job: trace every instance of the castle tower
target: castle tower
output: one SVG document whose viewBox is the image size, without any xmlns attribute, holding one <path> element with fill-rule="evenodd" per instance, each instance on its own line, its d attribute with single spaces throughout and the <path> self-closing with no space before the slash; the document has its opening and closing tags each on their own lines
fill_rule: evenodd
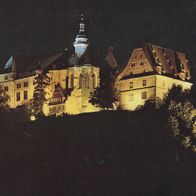
<svg viewBox="0 0 196 196">
<path fill-rule="evenodd" d="M 80 27 L 78 35 L 77 35 L 74 43 L 73 44 L 74 48 L 75 46 L 75 53 L 79 59 L 83 54 L 84 54 L 88 46 L 89 45 L 87 36 L 85 34 L 85 29 L 84 18 L 82 14 L 81 16 L 81 20 L 79 26 Z"/>
</svg>

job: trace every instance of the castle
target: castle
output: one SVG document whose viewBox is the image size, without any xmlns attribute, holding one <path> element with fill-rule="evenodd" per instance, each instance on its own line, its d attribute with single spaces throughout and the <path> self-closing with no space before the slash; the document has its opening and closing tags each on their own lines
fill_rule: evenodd
<svg viewBox="0 0 196 196">
<path fill-rule="evenodd" d="M 45 115 L 59 115 L 63 113 L 76 114 L 87 112 L 95 112 L 101 110 L 89 103 L 90 93 L 100 85 L 100 67 L 92 63 L 89 54 L 89 42 L 85 32 L 85 24 L 82 16 L 79 26 L 79 31 L 73 44 L 76 53 L 72 55 L 67 62 L 65 52 L 61 52 L 38 60 L 34 60 L 31 62 L 18 62 L 16 56 L 11 56 L 7 63 L 0 69 L 0 84 L 4 89 L 10 98 L 9 105 L 12 108 L 28 103 L 33 97 L 34 87 L 34 83 L 36 75 L 43 70 L 47 70 L 47 74 L 50 80 L 50 83 L 47 89 L 46 100 L 43 107 L 43 111 Z M 111 47 L 108 54 L 108 59 L 114 59 L 113 63 L 113 67 L 118 67 L 117 70 L 115 85 L 118 97 L 118 104 L 121 109 L 126 110 L 133 110 L 138 106 L 144 104 L 146 100 L 161 100 L 173 84 L 180 85 L 185 89 L 189 89 L 192 85 L 190 81 L 191 77 L 189 64 L 185 54 L 150 44 L 145 44 L 140 48 L 134 49 L 126 66 L 118 66 L 112 53 Z"/>
</svg>

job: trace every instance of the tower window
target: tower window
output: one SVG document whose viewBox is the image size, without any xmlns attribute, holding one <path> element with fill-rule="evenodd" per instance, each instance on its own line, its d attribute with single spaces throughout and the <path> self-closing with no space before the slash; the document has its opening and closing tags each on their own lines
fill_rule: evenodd
<svg viewBox="0 0 196 196">
<path fill-rule="evenodd" d="M 28 91 L 25 90 L 24 93 L 24 100 L 28 99 Z"/>
<path fill-rule="evenodd" d="M 93 84 L 93 88 L 96 88 L 96 78 L 94 73 L 92 77 Z"/>
<path fill-rule="evenodd" d="M 17 92 L 16 95 L 16 100 L 19 101 L 20 101 L 20 92 Z"/>
<path fill-rule="evenodd" d="M 88 73 L 85 77 L 85 87 L 88 88 L 89 88 L 89 78 Z"/>
<path fill-rule="evenodd" d="M 79 80 L 79 88 L 82 88 L 83 75 L 81 74 L 80 73 Z"/>
<path fill-rule="evenodd" d="M 147 97 L 147 92 L 142 92 L 141 97 L 142 99 L 146 99 Z"/>
<path fill-rule="evenodd" d="M 74 78 L 73 73 L 70 78 L 70 88 L 73 88 L 74 86 Z"/>
</svg>

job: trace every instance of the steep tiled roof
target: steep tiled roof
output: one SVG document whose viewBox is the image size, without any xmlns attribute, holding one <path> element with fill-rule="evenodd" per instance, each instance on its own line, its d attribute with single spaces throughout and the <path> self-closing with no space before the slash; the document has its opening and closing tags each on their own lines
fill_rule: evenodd
<svg viewBox="0 0 196 196">
<path fill-rule="evenodd" d="M 166 75 L 184 80 L 190 80 L 191 76 L 189 64 L 185 54 L 180 52 L 177 52 L 173 50 L 155 45 L 147 43 L 148 44 L 143 44 L 141 48 L 135 49 L 134 50 L 132 54 L 135 52 L 140 51 L 142 50 L 146 58 L 148 63 L 154 71 L 156 73 Z M 131 63 L 135 61 L 131 56 L 127 65 L 123 66 L 122 66 L 120 70 L 119 68 L 118 77 L 122 78 L 122 77 L 130 75 L 131 70 L 132 68 L 127 69 L 131 64 Z M 137 66 L 133 68 L 137 70 Z M 127 72 L 126 74 L 126 70 L 128 70 Z"/>
<path fill-rule="evenodd" d="M 172 74 L 176 75 L 177 74 L 181 72 L 186 72 L 188 77 L 190 78 L 190 69 L 188 63 L 188 61 L 185 54 L 180 52 L 176 52 L 173 50 L 165 48 L 151 44 L 144 44 L 143 47 L 143 51 L 144 51 L 146 56 L 153 67 L 159 66 L 162 68 L 163 72 L 163 73 Z"/>
</svg>

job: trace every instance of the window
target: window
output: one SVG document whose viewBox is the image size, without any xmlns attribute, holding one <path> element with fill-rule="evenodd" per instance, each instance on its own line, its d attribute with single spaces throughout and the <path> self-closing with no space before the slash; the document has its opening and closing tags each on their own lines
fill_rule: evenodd
<svg viewBox="0 0 196 196">
<path fill-rule="evenodd" d="M 133 101 L 134 97 L 134 94 L 129 94 L 129 101 Z"/>
<path fill-rule="evenodd" d="M 20 101 L 20 92 L 17 92 L 16 95 L 16 100 L 19 101 Z"/>
<path fill-rule="evenodd" d="M 155 53 L 154 51 L 154 56 L 157 57 L 156 51 Z"/>
<path fill-rule="evenodd" d="M 93 88 L 96 88 L 96 77 L 94 73 L 92 77 L 93 84 Z"/>
<path fill-rule="evenodd" d="M 24 87 L 28 87 L 28 82 L 24 82 Z"/>
<path fill-rule="evenodd" d="M 146 99 L 147 97 L 147 92 L 142 92 L 141 96 L 142 94 L 141 98 L 143 99 Z"/>
<path fill-rule="evenodd" d="M 21 88 L 21 84 L 19 82 L 17 85 L 17 89 Z"/>
<path fill-rule="evenodd" d="M 140 62 L 140 66 L 141 64 L 143 67 L 144 63 L 145 62 Z"/>
<path fill-rule="evenodd" d="M 28 93 L 25 89 L 24 94 L 24 100 L 28 99 Z"/>
<path fill-rule="evenodd" d="M 88 73 L 85 78 L 85 87 L 88 88 L 89 88 L 89 78 Z"/>
<path fill-rule="evenodd" d="M 82 88 L 83 75 L 81 74 L 80 73 L 79 80 L 79 88 Z"/>
<path fill-rule="evenodd" d="M 8 76 L 5 76 L 4 79 L 7 80 L 8 80 Z"/>
<path fill-rule="evenodd" d="M 130 82 L 130 88 L 133 88 L 133 82 Z"/>
<path fill-rule="evenodd" d="M 157 63 L 160 63 L 160 61 L 157 57 Z"/>
<path fill-rule="evenodd" d="M 70 88 L 74 88 L 74 78 L 73 73 L 70 78 Z"/>
<path fill-rule="evenodd" d="M 9 90 L 8 86 L 5 86 L 4 89 L 4 91 L 8 92 L 7 91 Z"/>
<path fill-rule="evenodd" d="M 65 87 L 66 85 L 66 90 L 68 90 L 69 86 L 69 77 L 66 77 L 66 81 L 64 82 L 66 82 Z"/>
<path fill-rule="evenodd" d="M 135 65 L 135 63 L 131 63 L 131 67 L 134 67 Z"/>
<path fill-rule="evenodd" d="M 143 80 L 143 86 L 146 86 L 146 80 Z"/>
</svg>

